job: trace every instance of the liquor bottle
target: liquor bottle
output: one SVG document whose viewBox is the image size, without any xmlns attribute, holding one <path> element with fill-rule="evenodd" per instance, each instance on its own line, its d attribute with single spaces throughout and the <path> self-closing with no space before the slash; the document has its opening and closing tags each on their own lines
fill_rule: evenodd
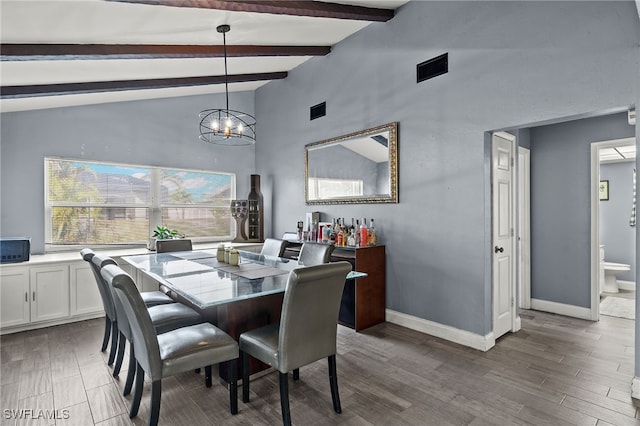
<svg viewBox="0 0 640 426">
<path fill-rule="evenodd" d="M 363 218 L 359 231 L 360 231 L 360 246 L 363 247 L 367 246 L 368 242 L 368 231 L 366 223 L 366 218 Z"/>
<path fill-rule="evenodd" d="M 360 223 L 358 219 L 356 219 L 355 224 L 354 230 L 356 242 L 356 247 L 359 247 L 361 243 L 360 238 Z"/>
<path fill-rule="evenodd" d="M 347 245 L 351 247 L 355 247 L 356 245 L 356 237 L 355 232 L 353 228 L 351 228 L 350 231 L 347 241 Z"/>
<path fill-rule="evenodd" d="M 374 220 L 372 217 L 370 220 L 370 225 L 368 229 L 368 245 L 371 246 L 375 246 L 377 243 L 377 237 L 375 228 L 374 224 Z"/>
<path fill-rule="evenodd" d="M 329 241 L 327 241 L 331 244 L 334 244 L 336 240 L 336 219 L 334 219 L 336 218 L 332 219 L 332 223 L 331 227 L 329 231 Z"/>
</svg>

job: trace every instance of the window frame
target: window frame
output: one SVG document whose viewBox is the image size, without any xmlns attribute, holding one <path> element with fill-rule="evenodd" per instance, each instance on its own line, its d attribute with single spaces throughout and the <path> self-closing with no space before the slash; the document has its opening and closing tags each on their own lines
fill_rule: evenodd
<svg viewBox="0 0 640 426">
<path fill-rule="evenodd" d="M 223 175 L 230 177 L 230 201 L 236 198 L 236 189 L 237 184 L 236 173 L 197 169 L 192 169 L 103 161 L 95 161 L 63 157 L 45 156 L 43 164 L 44 170 L 44 231 L 45 253 L 79 250 L 87 244 L 52 244 L 53 222 L 53 208 L 58 207 L 122 208 L 146 208 L 148 212 L 148 236 L 146 240 L 134 243 L 113 243 L 91 244 L 93 248 L 106 249 L 117 247 L 122 249 L 146 247 L 155 227 L 163 225 L 162 211 L 166 208 L 198 208 L 227 209 L 230 213 L 230 205 L 225 207 L 205 204 L 183 204 L 161 203 L 162 170 Z M 149 203 L 93 203 L 71 202 L 49 202 L 49 170 L 47 165 L 48 160 L 111 166 L 148 169 L 150 177 Z M 200 237 L 186 236 L 196 243 L 202 243 L 228 241 L 234 238 L 235 222 L 230 216 L 228 236 L 204 236 Z"/>
</svg>

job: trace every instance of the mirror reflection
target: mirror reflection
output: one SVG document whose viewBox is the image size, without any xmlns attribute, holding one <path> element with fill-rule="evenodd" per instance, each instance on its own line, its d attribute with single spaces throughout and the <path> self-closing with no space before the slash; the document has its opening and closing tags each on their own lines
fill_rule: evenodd
<svg viewBox="0 0 640 426">
<path fill-rule="evenodd" d="M 305 190 L 307 204 L 330 204 L 398 202 L 397 183 L 397 122 L 342 136 L 305 145 L 306 173 Z"/>
</svg>

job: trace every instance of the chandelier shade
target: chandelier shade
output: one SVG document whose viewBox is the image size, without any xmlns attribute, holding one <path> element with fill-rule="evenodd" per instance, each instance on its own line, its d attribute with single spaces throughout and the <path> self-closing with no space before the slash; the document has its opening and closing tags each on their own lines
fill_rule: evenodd
<svg viewBox="0 0 640 426">
<path fill-rule="evenodd" d="M 224 56 L 225 82 L 226 108 L 217 108 L 204 110 L 199 113 L 200 123 L 200 140 L 208 143 L 231 146 L 241 146 L 254 144 L 256 139 L 255 129 L 256 121 L 252 115 L 244 112 L 229 109 L 228 75 L 227 66 L 226 33 L 231 30 L 229 25 L 221 25 L 216 28 L 218 32 L 223 34 Z"/>
</svg>

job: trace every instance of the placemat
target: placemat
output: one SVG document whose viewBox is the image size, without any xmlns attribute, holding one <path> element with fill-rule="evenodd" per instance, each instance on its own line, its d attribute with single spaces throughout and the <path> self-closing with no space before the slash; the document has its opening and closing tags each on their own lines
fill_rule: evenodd
<svg viewBox="0 0 640 426">
<path fill-rule="evenodd" d="M 247 279 L 255 279 L 284 274 L 288 274 L 289 271 L 257 264 L 249 263 L 241 264 L 237 266 L 231 266 L 231 265 L 219 268 L 220 270 L 234 274 Z"/>
</svg>

